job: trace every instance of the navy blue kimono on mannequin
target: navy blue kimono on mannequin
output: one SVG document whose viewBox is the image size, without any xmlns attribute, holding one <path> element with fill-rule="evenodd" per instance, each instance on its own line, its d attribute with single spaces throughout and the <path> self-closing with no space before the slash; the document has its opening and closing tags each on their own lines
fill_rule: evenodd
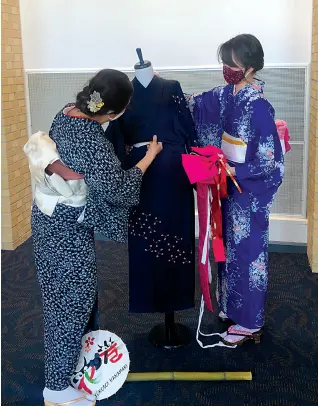
<svg viewBox="0 0 318 407">
<path fill-rule="evenodd" d="M 144 176 L 141 192 L 139 206 L 132 212 L 129 227 L 129 312 L 170 312 L 194 307 L 195 265 L 195 246 L 194 201 L 193 190 L 183 168 L 181 155 L 188 151 L 195 137 L 195 131 L 190 112 L 187 108 L 179 82 L 164 79 L 154 76 L 149 86 L 145 89 L 135 77 L 133 81 L 134 91 L 130 104 L 123 116 L 109 125 L 106 131 L 106 137 L 113 143 L 116 153 L 126 168 L 131 168 L 144 157 L 147 147 L 132 147 L 138 143 L 151 141 L 155 134 L 163 144 L 163 149 Z"/>
</svg>

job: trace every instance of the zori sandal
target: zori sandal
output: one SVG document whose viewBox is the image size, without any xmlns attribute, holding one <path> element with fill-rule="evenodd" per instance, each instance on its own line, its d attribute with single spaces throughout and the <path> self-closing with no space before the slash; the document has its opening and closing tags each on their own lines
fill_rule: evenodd
<svg viewBox="0 0 318 407">
<path fill-rule="evenodd" d="M 261 329 L 255 332 L 247 330 L 242 327 L 238 325 L 232 325 L 227 331 L 221 339 L 221 340 L 225 345 L 234 347 L 238 345 L 240 345 L 249 340 L 253 340 L 255 344 L 259 344 L 260 343 L 260 339 L 263 333 L 263 330 Z M 242 338 L 237 341 L 233 341 L 233 342 L 226 339 L 226 338 L 231 336 L 242 337 Z"/>
</svg>

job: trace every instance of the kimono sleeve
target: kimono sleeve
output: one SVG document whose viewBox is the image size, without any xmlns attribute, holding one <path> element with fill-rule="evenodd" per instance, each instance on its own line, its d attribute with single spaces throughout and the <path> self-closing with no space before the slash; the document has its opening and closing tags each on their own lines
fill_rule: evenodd
<svg viewBox="0 0 318 407">
<path fill-rule="evenodd" d="M 186 95 L 186 98 L 188 105 L 193 117 L 196 133 L 196 145 L 202 147 L 210 145 L 220 148 L 221 147 L 223 131 L 221 123 L 221 110 L 220 99 L 222 96 L 223 87 L 218 87 L 202 94 Z"/>
<path fill-rule="evenodd" d="M 126 155 L 126 151 L 124 131 L 123 126 L 124 128 L 124 118 L 122 117 L 110 123 L 105 131 L 105 136 L 107 140 L 111 143 L 114 149 L 116 155 L 120 161 L 123 166 L 124 164 Z"/>
<path fill-rule="evenodd" d="M 177 117 L 181 128 L 186 140 L 186 146 L 190 152 L 191 147 L 195 145 L 196 139 L 196 133 L 193 119 L 188 105 L 184 94 L 183 93 L 180 83 L 176 81 L 175 88 L 173 94 L 173 99 L 177 106 L 177 110 L 178 112 Z"/>
<path fill-rule="evenodd" d="M 257 188 L 261 190 L 280 185 L 284 174 L 284 159 L 282 149 L 274 119 L 274 110 L 267 100 L 263 99 L 259 99 L 253 102 L 251 120 L 251 129 L 252 139 L 247 143 L 246 162 L 244 163 L 235 165 L 237 179 L 241 184 L 247 181 L 251 185 L 250 181 L 258 180 L 264 183 L 257 183 Z"/>
<path fill-rule="evenodd" d="M 114 151 L 113 147 L 109 141 L 105 139 L 101 129 L 101 134 L 96 134 L 96 138 L 91 133 L 89 139 L 91 140 L 89 146 L 81 148 L 79 155 L 80 166 L 84 175 L 84 179 L 89 188 L 90 194 L 92 196 L 100 202 L 104 202 L 109 205 L 114 205 L 128 208 L 139 204 L 139 197 L 143 173 L 138 167 L 134 167 L 127 171 L 122 170 L 121 164 Z"/>
</svg>

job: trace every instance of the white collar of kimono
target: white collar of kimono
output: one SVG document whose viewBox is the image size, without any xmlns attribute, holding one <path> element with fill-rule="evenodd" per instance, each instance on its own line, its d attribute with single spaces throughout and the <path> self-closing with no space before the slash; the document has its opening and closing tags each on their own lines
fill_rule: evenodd
<svg viewBox="0 0 318 407">
<path fill-rule="evenodd" d="M 263 93 L 263 90 L 265 83 L 264 81 L 254 81 L 250 83 L 248 83 L 237 92 L 236 91 L 236 85 L 233 86 L 233 95 L 236 96 L 239 92 L 248 87 L 251 87 L 256 90 L 262 93 Z"/>
<path fill-rule="evenodd" d="M 63 110 L 63 114 L 65 115 L 69 115 L 68 114 L 75 106 L 76 105 L 72 105 L 67 107 L 66 106 Z"/>
</svg>

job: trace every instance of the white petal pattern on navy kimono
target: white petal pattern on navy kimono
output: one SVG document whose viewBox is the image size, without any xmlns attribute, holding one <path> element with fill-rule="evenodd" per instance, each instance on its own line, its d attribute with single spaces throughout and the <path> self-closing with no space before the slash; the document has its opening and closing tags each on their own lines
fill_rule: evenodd
<svg viewBox="0 0 318 407">
<path fill-rule="evenodd" d="M 151 253 L 157 258 L 163 257 L 167 259 L 168 263 L 178 263 L 184 265 L 192 263 L 192 250 L 189 252 L 186 251 L 183 244 L 183 238 L 174 235 L 161 233 L 158 231 L 158 227 L 163 223 L 158 218 L 150 214 L 142 213 L 138 215 L 138 218 L 135 217 L 136 211 L 133 211 L 129 224 L 129 231 L 130 235 L 144 239 L 148 241 L 148 244 L 144 250 L 147 252 Z"/>
</svg>

